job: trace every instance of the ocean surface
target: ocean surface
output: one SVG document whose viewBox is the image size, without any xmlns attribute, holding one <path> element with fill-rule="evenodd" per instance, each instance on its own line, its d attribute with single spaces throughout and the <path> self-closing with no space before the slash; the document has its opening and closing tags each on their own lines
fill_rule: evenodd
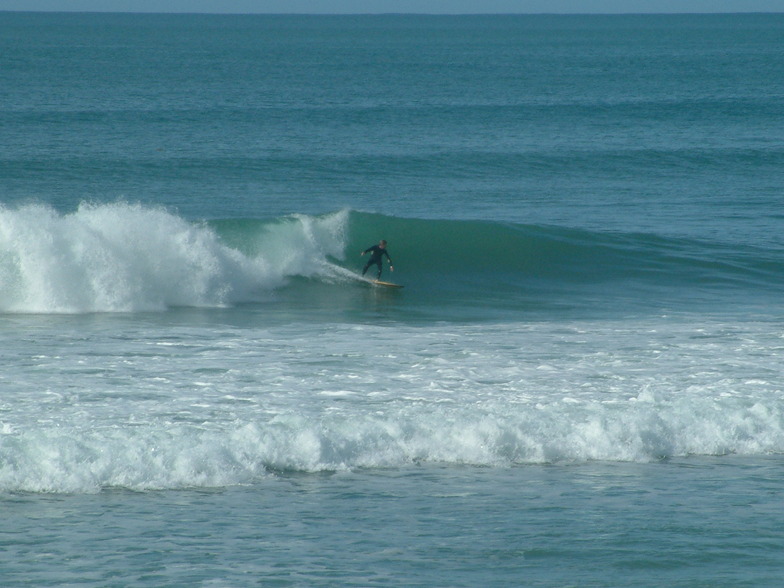
<svg viewBox="0 0 784 588">
<path fill-rule="evenodd" d="M 4 586 L 780 586 L 784 568 L 784 15 L 582 16 L 239 16 L 0 13 L 0 583 Z M 386 290 L 360 278 L 363 250 L 384 238 L 396 271 L 385 264 L 383 278 L 406 287 Z"/>
</svg>

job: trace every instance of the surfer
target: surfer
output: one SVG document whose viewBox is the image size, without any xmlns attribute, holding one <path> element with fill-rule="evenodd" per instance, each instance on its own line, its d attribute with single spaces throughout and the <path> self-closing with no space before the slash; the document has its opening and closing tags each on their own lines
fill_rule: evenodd
<svg viewBox="0 0 784 588">
<path fill-rule="evenodd" d="M 371 257 L 363 269 L 362 274 L 364 276 L 370 266 L 375 264 L 377 267 L 377 279 L 380 279 L 382 272 L 382 262 L 383 256 L 386 256 L 390 265 L 390 271 L 394 271 L 392 261 L 386 249 L 387 242 L 382 239 L 378 245 L 373 245 L 361 253 L 362 257 L 367 253 L 371 253 Z"/>
</svg>

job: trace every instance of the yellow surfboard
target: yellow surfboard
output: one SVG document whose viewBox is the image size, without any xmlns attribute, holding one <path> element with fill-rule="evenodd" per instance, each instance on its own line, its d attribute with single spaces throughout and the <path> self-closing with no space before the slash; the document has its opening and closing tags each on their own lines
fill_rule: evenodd
<svg viewBox="0 0 784 588">
<path fill-rule="evenodd" d="M 403 288 L 404 286 L 397 284 L 392 283 L 378 280 L 372 280 L 372 283 L 378 286 L 386 287 L 391 288 Z"/>
</svg>

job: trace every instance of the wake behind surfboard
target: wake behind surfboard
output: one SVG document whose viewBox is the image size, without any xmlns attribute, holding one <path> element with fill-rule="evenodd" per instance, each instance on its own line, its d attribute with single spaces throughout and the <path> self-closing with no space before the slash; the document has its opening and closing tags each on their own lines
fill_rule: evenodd
<svg viewBox="0 0 784 588">
<path fill-rule="evenodd" d="M 348 278 L 369 284 L 374 286 L 386 288 L 391 288 L 395 289 L 405 287 L 402 285 L 368 278 L 357 274 L 350 270 L 337 265 L 329 263 L 328 266 L 333 274 L 342 278 Z"/>
</svg>

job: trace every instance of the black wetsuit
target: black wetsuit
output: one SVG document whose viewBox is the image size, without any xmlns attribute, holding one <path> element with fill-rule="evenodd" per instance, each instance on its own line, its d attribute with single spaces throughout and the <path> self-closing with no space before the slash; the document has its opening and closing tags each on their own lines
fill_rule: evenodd
<svg viewBox="0 0 784 588">
<path fill-rule="evenodd" d="M 378 267 L 377 275 L 377 279 L 381 278 L 382 270 L 382 259 L 385 254 L 391 266 L 393 263 L 386 249 L 382 248 L 378 245 L 374 245 L 365 250 L 365 253 L 371 253 L 371 258 L 363 268 L 362 275 L 364 276 L 370 266 L 374 264 Z"/>
</svg>

